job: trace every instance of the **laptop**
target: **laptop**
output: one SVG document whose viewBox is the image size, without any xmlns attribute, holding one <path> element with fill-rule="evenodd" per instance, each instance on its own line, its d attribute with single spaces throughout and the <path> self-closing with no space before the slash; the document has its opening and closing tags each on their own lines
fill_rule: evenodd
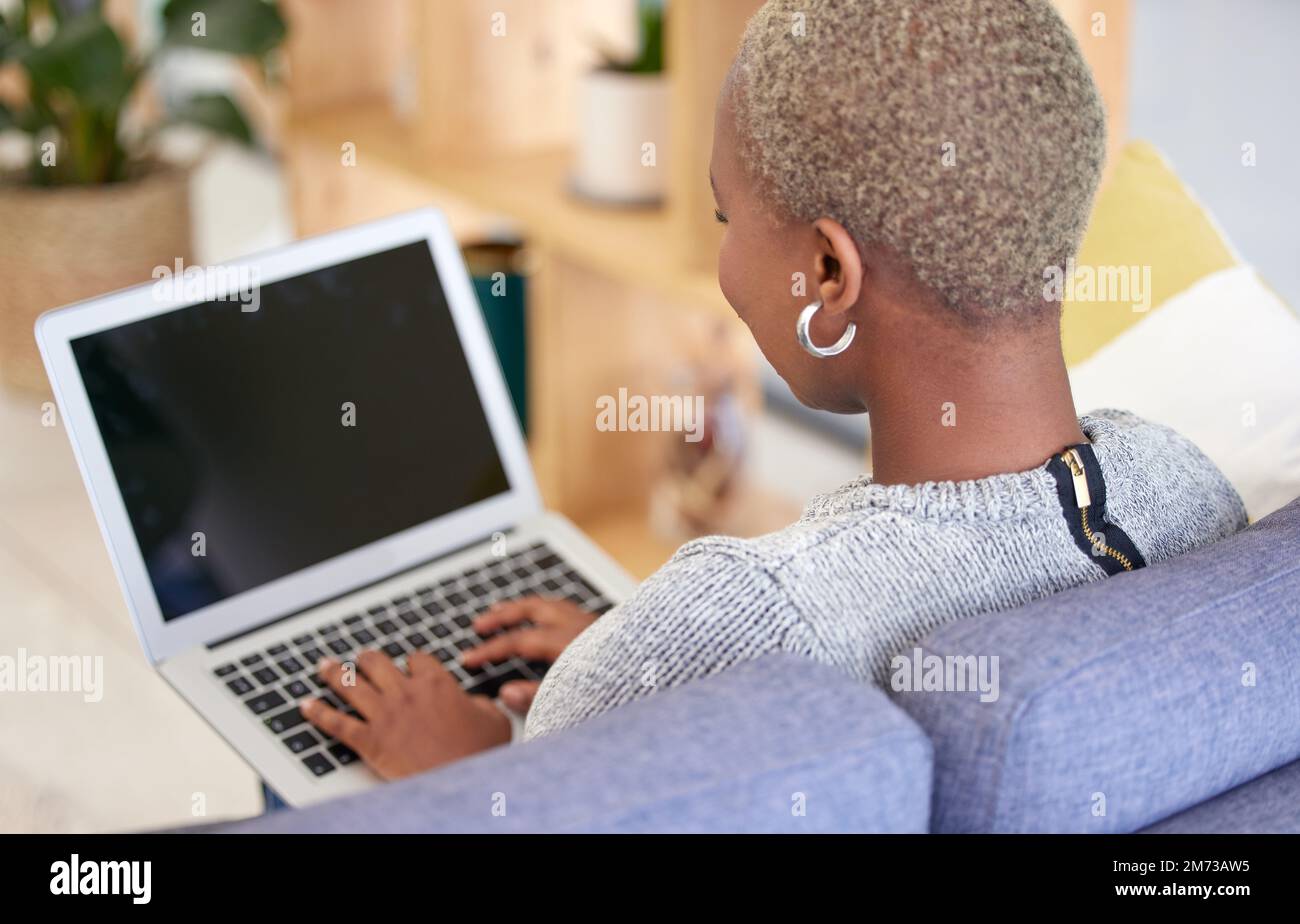
<svg viewBox="0 0 1300 924">
<path fill-rule="evenodd" d="M 543 508 L 518 421 L 458 247 L 441 213 L 428 208 L 307 240 L 217 268 L 159 267 L 153 282 L 45 313 L 35 332 L 76 458 L 147 659 L 289 804 L 300 805 L 365 789 L 381 782 L 350 750 L 304 721 L 296 704 L 314 695 L 343 706 L 315 675 L 314 664 L 324 654 L 345 661 L 364 648 L 380 648 L 399 661 L 416 649 L 432 652 L 469 692 L 492 696 L 511 678 L 540 679 L 547 665 L 514 661 L 475 671 L 461 666 L 459 653 L 478 643 L 470 619 L 497 601 L 533 595 L 567 598 L 599 614 L 626 597 L 634 582 L 568 520 Z"/>
</svg>

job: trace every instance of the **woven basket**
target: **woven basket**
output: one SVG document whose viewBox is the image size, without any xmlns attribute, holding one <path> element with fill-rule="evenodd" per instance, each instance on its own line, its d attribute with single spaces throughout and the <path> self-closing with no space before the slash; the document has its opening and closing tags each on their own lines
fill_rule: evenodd
<svg viewBox="0 0 1300 924">
<path fill-rule="evenodd" d="M 188 168 L 158 168 L 140 178 L 111 185 L 43 188 L 0 182 L 0 377 L 6 384 L 30 391 L 50 391 L 33 335 L 35 318 L 45 310 L 150 280 L 155 266 L 172 266 L 178 257 L 189 263 L 191 256 Z"/>
</svg>

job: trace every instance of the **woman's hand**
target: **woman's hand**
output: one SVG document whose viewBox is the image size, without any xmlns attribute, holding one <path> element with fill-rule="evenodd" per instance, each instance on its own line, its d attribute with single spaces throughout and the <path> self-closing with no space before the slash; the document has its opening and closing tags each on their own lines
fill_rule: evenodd
<svg viewBox="0 0 1300 924">
<path fill-rule="evenodd" d="M 332 690 L 361 714 L 363 722 L 318 700 L 305 700 L 300 707 L 306 720 L 352 749 L 382 778 L 390 780 L 412 775 L 510 741 L 510 721 L 487 697 L 466 694 L 455 679 L 432 655 L 418 651 L 408 654 L 406 673 L 384 654 L 374 650 L 361 652 L 355 660 L 362 672 L 348 671 L 336 659 L 322 659 L 317 670 Z"/>
<path fill-rule="evenodd" d="M 472 626 L 478 634 L 485 637 L 497 633 L 478 646 L 461 654 L 461 662 L 470 668 L 518 657 L 526 661 L 554 662 L 567 645 L 596 620 L 597 616 L 566 600 L 530 597 L 498 604 L 476 618 Z M 503 684 L 497 696 L 510 708 L 521 715 L 527 712 L 539 685 L 536 681 L 517 680 Z"/>
</svg>

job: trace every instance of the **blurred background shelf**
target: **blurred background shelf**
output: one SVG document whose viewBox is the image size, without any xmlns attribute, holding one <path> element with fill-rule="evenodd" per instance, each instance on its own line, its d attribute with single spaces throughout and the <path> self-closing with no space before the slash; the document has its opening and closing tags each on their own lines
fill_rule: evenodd
<svg viewBox="0 0 1300 924">
<path fill-rule="evenodd" d="M 684 301 L 729 320 L 733 315 L 718 289 L 714 272 L 681 264 L 672 214 L 659 207 L 614 207 L 585 201 L 571 191 L 572 152 L 566 148 L 516 153 L 486 152 L 477 159 L 429 156 L 410 144 L 415 128 L 387 107 L 363 103 L 294 118 L 287 123 L 283 142 L 292 180 L 295 214 L 301 234 L 317 233 L 386 214 L 393 197 L 372 194 L 385 188 L 420 190 L 450 214 L 459 237 L 466 243 L 509 233 L 623 284 Z M 356 167 L 338 167 L 343 144 L 354 143 L 358 154 Z M 349 199 L 344 188 L 352 183 L 365 194 Z"/>
</svg>

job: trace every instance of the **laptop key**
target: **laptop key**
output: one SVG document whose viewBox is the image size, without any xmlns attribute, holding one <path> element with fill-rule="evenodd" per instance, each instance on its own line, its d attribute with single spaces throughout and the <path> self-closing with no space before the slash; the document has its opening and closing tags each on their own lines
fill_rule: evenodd
<svg viewBox="0 0 1300 924">
<path fill-rule="evenodd" d="M 301 753 L 310 749 L 321 743 L 317 737 L 310 731 L 302 731 L 283 739 L 286 746 L 295 753 Z"/>
<path fill-rule="evenodd" d="M 598 592 L 584 579 L 574 571 L 569 570 L 565 572 L 565 577 L 581 591 L 587 597 L 594 598 L 599 596 Z"/>
<path fill-rule="evenodd" d="M 319 627 L 316 631 L 321 636 L 332 634 L 339 631 L 339 625 L 336 623 L 329 623 Z"/>
<path fill-rule="evenodd" d="M 244 677 L 240 676 L 228 681 L 226 685 L 236 696 L 242 696 L 252 691 L 254 688 L 253 684 Z"/>
<path fill-rule="evenodd" d="M 455 616 L 453 620 L 456 625 L 462 628 L 467 628 L 471 625 L 472 619 L 467 615 L 462 613 Z"/>
<path fill-rule="evenodd" d="M 384 619 L 375 623 L 375 628 L 385 636 L 390 635 L 398 631 L 398 625 L 389 619 Z"/>
<path fill-rule="evenodd" d="M 366 629 L 362 628 L 352 633 L 353 637 L 359 645 L 364 645 L 369 644 L 375 640 L 375 636 Z"/>
<path fill-rule="evenodd" d="M 274 670 L 269 667 L 265 667 L 253 672 L 252 676 L 264 685 L 276 682 L 280 677 Z"/>
<path fill-rule="evenodd" d="M 386 612 L 386 608 L 382 605 L 378 605 L 367 609 L 369 614 L 376 617 L 381 616 Z"/>
<path fill-rule="evenodd" d="M 382 650 L 390 657 L 394 659 L 400 657 L 406 653 L 404 648 L 399 642 L 393 641 L 383 646 Z"/>
<path fill-rule="evenodd" d="M 286 701 L 278 691 L 272 690 L 246 700 L 245 704 L 256 714 L 262 714 L 276 707 L 284 705 Z"/>
<path fill-rule="evenodd" d="M 314 636 L 309 634 L 307 635 L 301 635 L 293 638 L 292 640 L 294 644 L 300 647 L 313 644 L 314 642 Z"/>
<path fill-rule="evenodd" d="M 237 670 L 237 666 L 231 662 L 217 667 L 214 671 L 215 675 L 219 677 L 224 677 L 233 673 Z"/>
<path fill-rule="evenodd" d="M 322 776 L 334 771 L 336 767 L 323 753 L 317 752 L 309 755 L 301 760 L 307 768 L 307 769 L 317 777 Z"/>
<path fill-rule="evenodd" d="M 445 638 L 451 634 L 451 630 L 443 623 L 437 623 L 432 627 L 432 631 L 435 637 L 440 638 Z"/>
<path fill-rule="evenodd" d="M 286 692 L 293 698 L 299 698 L 310 695 L 312 689 L 302 680 L 294 680 L 285 687 Z"/>
<path fill-rule="evenodd" d="M 308 665 L 315 666 L 324 656 L 323 652 L 318 648 L 312 647 L 301 650 L 301 655 Z"/>
<path fill-rule="evenodd" d="M 262 656 L 259 652 L 240 659 L 240 663 L 245 667 L 249 667 L 262 661 Z"/>
<path fill-rule="evenodd" d="M 300 672 L 304 669 L 304 665 L 297 659 L 293 657 L 289 657 L 276 663 L 286 675 L 291 675 Z"/>
<path fill-rule="evenodd" d="M 360 622 L 363 617 L 359 614 L 355 614 L 344 618 L 342 622 L 347 625 L 354 625 Z"/>
<path fill-rule="evenodd" d="M 350 653 L 352 649 L 351 645 L 341 639 L 336 639 L 329 642 L 328 646 L 333 653 L 337 655 L 342 656 Z"/>
<path fill-rule="evenodd" d="M 329 746 L 327 751 L 336 759 L 340 765 L 347 765 L 352 763 L 359 759 L 357 754 L 348 747 L 340 742 Z"/>
<path fill-rule="evenodd" d="M 409 627 L 418 624 L 421 619 L 420 615 L 413 610 L 404 610 L 398 613 L 398 616 L 405 625 Z"/>
<path fill-rule="evenodd" d="M 264 724 L 274 733 L 278 735 L 305 722 L 305 718 L 296 706 L 290 709 L 265 719 Z"/>
<path fill-rule="evenodd" d="M 429 640 L 425 635 L 417 631 L 406 636 L 407 643 L 414 649 L 419 649 L 424 647 L 429 644 Z"/>
<path fill-rule="evenodd" d="M 445 664 L 454 661 L 456 656 L 454 652 L 446 648 L 440 648 L 435 649 L 433 653 L 438 659 L 441 662 Z"/>
<path fill-rule="evenodd" d="M 273 656 L 277 656 L 283 654 L 288 651 L 288 646 L 283 644 L 278 644 L 268 648 L 267 653 Z"/>
</svg>

